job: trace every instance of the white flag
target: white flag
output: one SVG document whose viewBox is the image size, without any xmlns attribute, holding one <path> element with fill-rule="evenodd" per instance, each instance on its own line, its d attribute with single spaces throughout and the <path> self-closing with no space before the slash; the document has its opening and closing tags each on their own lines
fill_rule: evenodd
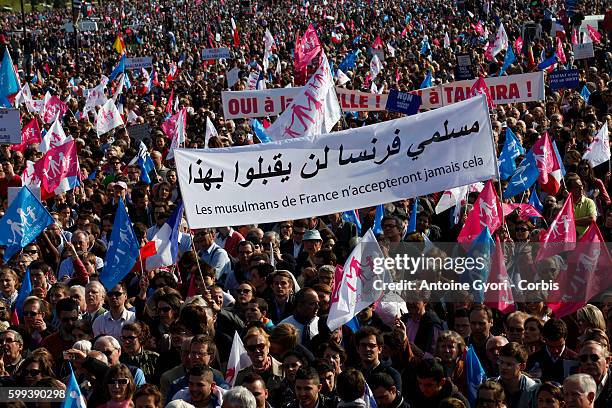
<svg viewBox="0 0 612 408">
<path fill-rule="evenodd" d="M 378 89 L 376 84 L 373 80 L 371 83 L 371 87 L 370 90 L 372 94 L 378 94 Z"/>
<path fill-rule="evenodd" d="M 373 264 L 373 259 L 383 259 L 384 256 L 371 229 L 361 239 L 352 252 L 344 265 L 342 277 L 338 286 L 332 296 L 330 310 L 327 322 L 329 329 L 333 330 L 347 323 L 363 309 L 378 301 L 384 296 L 385 292 L 379 284 L 390 280 L 388 271 L 383 267 L 378 267 Z"/>
<path fill-rule="evenodd" d="M 275 43 L 274 39 L 272 35 L 269 30 L 270 29 L 266 29 L 263 40 L 264 41 L 265 51 L 266 51 L 270 52 Z"/>
<path fill-rule="evenodd" d="M 29 103 L 32 101 L 32 97 L 30 88 L 28 83 L 26 83 L 20 90 L 17 94 L 14 101 L 15 106 L 17 107 L 23 103 Z"/>
<path fill-rule="evenodd" d="M 473 192 L 480 192 L 484 188 L 484 184 L 480 182 L 470 185 L 462 186 L 451 189 L 444 192 L 442 196 L 439 200 L 435 208 L 435 213 L 439 214 L 445 211 L 454 206 L 460 206 L 463 204 L 462 201 L 466 200 L 468 193 Z"/>
<path fill-rule="evenodd" d="M 445 49 L 450 48 L 450 39 L 448 34 L 446 31 L 444 39 L 444 47 Z"/>
<path fill-rule="evenodd" d="M 371 78 L 373 81 L 382 70 L 382 64 L 378 56 L 378 55 L 375 54 L 372 58 L 371 62 L 370 63 L 370 68 Z"/>
<path fill-rule="evenodd" d="M 608 161 L 611 157 L 608 125 L 606 121 L 601 129 L 600 129 L 585 153 L 583 156 L 583 159 L 588 160 L 591 164 L 592 168 Z"/>
<path fill-rule="evenodd" d="M 85 105 L 82 112 L 83 116 L 87 116 L 88 112 L 98 106 L 103 106 L 108 100 L 105 94 L 105 88 L 106 84 L 103 80 L 99 85 L 94 88 L 87 90 L 87 97 Z"/>
<path fill-rule="evenodd" d="M 282 67 L 281 66 L 281 62 L 280 57 L 277 57 L 277 63 L 276 67 L 275 72 L 276 75 L 280 75 Z"/>
<path fill-rule="evenodd" d="M 34 162 L 29 160 L 26 163 L 26 167 L 23 171 L 20 177 L 22 181 L 23 186 L 27 186 L 40 187 L 41 181 L 36 174 L 34 167 Z"/>
<path fill-rule="evenodd" d="M 55 120 L 47 132 L 42 138 L 42 140 L 39 146 L 39 152 L 45 153 L 51 148 L 59 146 L 63 144 L 67 141 L 67 137 L 60 122 L 58 113 Z"/>
<path fill-rule="evenodd" d="M 341 113 L 327 57 L 322 53 L 322 60 L 317 70 L 303 88 L 297 93 L 292 102 L 270 127 L 266 131 L 272 140 L 277 140 L 329 133 L 340 119 Z"/>
<path fill-rule="evenodd" d="M 218 133 L 214 125 L 208 116 L 206 119 L 205 141 L 204 146 L 207 147 L 210 139 L 213 136 L 218 136 Z"/>
<path fill-rule="evenodd" d="M 226 75 L 228 86 L 228 88 L 231 88 L 238 82 L 239 78 L 239 68 L 235 67 L 228 71 L 227 71 Z"/>
<path fill-rule="evenodd" d="M 503 23 L 501 23 L 495 38 L 495 42 L 492 49 L 492 54 L 494 57 L 500 52 L 507 49 L 509 44 L 509 40 L 504 27 Z"/>
<path fill-rule="evenodd" d="M 112 98 L 105 103 L 99 111 L 97 115 L 96 122 L 96 129 L 98 136 L 110 131 L 117 127 L 124 125 L 124 123 L 118 110 L 114 103 Z"/>
<path fill-rule="evenodd" d="M 350 81 L 350 79 L 342 70 L 338 69 L 337 72 L 337 77 L 338 85 L 342 86 L 343 85 Z"/>
<path fill-rule="evenodd" d="M 171 145 L 166 157 L 166 160 L 171 160 L 174 156 L 174 149 L 179 147 L 181 144 L 185 143 L 186 137 L 186 113 L 187 109 L 184 108 L 179 112 L 175 130 L 171 139 Z"/>
<path fill-rule="evenodd" d="M 258 84 L 259 74 L 260 73 L 255 72 L 251 72 L 251 73 L 248 78 L 247 83 L 247 90 L 256 90 Z"/>
<path fill-rule="evenodd" d="M 388 43 L 386 45 L 391 57 L 395 57 L 395 48 Z"/>
<path fill-rule="evenodd" d="M 252 363 L 248 355 L 243 343 L 237 331 L 235 331 L 226 370 L 225 381 L 233 387 L 235 383 L 237 375 L 241 370 L 252 365 Z"/>
</svg>

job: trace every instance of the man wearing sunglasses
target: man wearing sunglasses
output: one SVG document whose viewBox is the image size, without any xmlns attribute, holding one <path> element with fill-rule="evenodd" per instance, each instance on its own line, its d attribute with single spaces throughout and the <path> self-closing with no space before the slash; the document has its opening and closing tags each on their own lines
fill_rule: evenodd
<svg viewBox="0 0 612 408">
<path fill-rule="evenodd" d="M 597 387 L 596 392 L 596 397 L 594 405 L 595 408 L 602 408 L 612 406 L 612 370 L 610 366 L 610 354 L 606 347 L 595 341 L 591 340 L 585 342 L 582 347 L 578 356 L 580 373 L 589 374 L 595 381 Z"/>
<path fill-rule="evenodd" d="M 93 323 L 93 332 L 95 337 L 102 335 L 109 335 L 120 339 L 123 326 L 129 323 L 134 323 L 136 318 L 135 312 L 130 311 L 125 308 L 125 303 L 127 299 L 127 291 L 121 283 L 114 286 L 111 291 L 107 292 L 106 297 L 106 302 L 109 307 L 108 311 L 95 319 Z"/>
<path fill-rule="evenodd" d="M 59 327 L 58 331 L 44 338 L 39 346 L 46 348 L 53 356 L 61 355 L 63 351 L 70 349 L 74 343 L 74 338 L 72 334 L 72 330 L 75 322 L 79 319 L 79 307 L 77 302 L 70 298 L 65 298 L 58 301 L 55 308 L 57 316 L 59 320 Z"/>
</svg>

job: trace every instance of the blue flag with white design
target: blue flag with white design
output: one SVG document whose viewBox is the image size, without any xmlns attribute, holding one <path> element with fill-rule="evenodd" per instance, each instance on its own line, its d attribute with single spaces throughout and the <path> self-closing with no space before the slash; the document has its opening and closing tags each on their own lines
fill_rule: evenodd
<svg viewBox="0 0 612 408">
<path fill-rule="evenodd" d="M 377 205 L 375 214 L 374 225 L 372 229 L 373 233 L 377 235 L 382 233 L 383 232 L 382 227 L 382 219 L 384 216 L 384 205 L 382 204 L 378 206 Z"/>
<path fill-rule="evenodd" d="M 255 119 L 253 119 L 251 124 L 255 133 L 255 134 L 261 143 L 268 143 L 272 141 L 265 131 L 265 129 L 263 125 L 259 120 Z"/>
<path fill-rule="evenodd" d="M 530 150 L 520 164 L 511 178 L 506 189 L 503 194 L 503 198 L 505 199 L 513 197 L 529 189 L 536 181 L 539 175 L 539 171 L 537 167 L 535 158 L 533 152 Z"/>
<path fill-rule="evenodd" d="M 428 70 L 425 78 L 421 84 L 420 87 L 420 89 L 431 87 L 433 86 L 432 75 L 432 74 L 431 70 Z"/>
<path fill-rule="evenodd" d="M 126 56 L 124 53 L 116 67 L 114 68 L 109 77 L 110 81 L 114 80 L 118 75 L 125 72 L 125 66 Z"/>
<path fill-rule="evenodd" d="M 6 262 L 24 247 L 34 241 L 43 230 L 48 226 L 54 223 L 54 220 L 47 210 L 36 197 L 30 191 L 27 187 L 22 187 L 18 194 L 6 211 L 4 216 L 0 220 L 0 245 L 5 246 L 4 261 Z"/>
<path fill-rule="evenodd" d="M 341 62 L 338 67 L 341 70 L 346 73 L 347 71 L 355 69 L 354 68 L 356 63 L 356 59 L 359 51 L 355 49 L 355 51 L 349 53 Z"/>
<path fill-rule="evenodd" d="M 28 267 L 24 276 L 15 304 L 15 309 L 20 320 L 23 316 L 23 306 L 25 301 L 27 297 L 29 297 L 32 290 L 33 289 L 30 276 L 30 271 Z"/>
<path fill-rule="evenodd" d="M 140 246 L 124 204 L 123 199 L 120 199 L 114 221 L 107 252 L 106 254 L 104 268 L 100 276 L 100 281 L 107 290 L 111 290 L 116 285 L 131 271 L 139 255 Z"/>
<path fill-rule="evenodd" d="M 532 205 L 538 212 L 542 213 L 543 209 L 543 205 L 540 200 L 537 194 L 536 189 L 537 188 L 533 188 L 529 199 L 528 204 Z"/>
<path fill-rule="evenodd" d="M 372 391 L 366 381 L 365 388 L 365 390 L 363 398 L 365 404 L 364 407 L 367 408 L 378 408 L 378 406 L 374 397 Z"/>
<path fill-rule="evenodd" d="M 86 408 L 87 406 L 73 371 L 71 364 L 69 362 L 70 372 L 70 377 L 69 382 L 67 386 L 65 394 L 65 398 L 60 408 Z"/>
<path fill-rule="evenodd" d="M 355 224 L 357 228 L 357 232 L 360 237 L 361 235 L 361 230 L 362 226 L 357 212 L 356 210 L 351 210 L 349 211 L 345 211 L 342 215 L 342 219 L 347 222 L 351 222 Z"/>
<path fill-rule="evenodd" d="M 154 170 L 154 164 L 145 144 L 141 140 L 139 147 L 138 153 L 132 160 L 129 165 L 137 164 L 141 171 L 140 180 L 148 184 L 151 184 L 149 173 Z"/>
<path fill-rule="evenodd" d="M 498 162 L 501 180 L 507 179 L 513 175 L 516 169 L 515 159 L 521 155 L 525 155 L 525 149 L 521 146 L 520 142 L 512 130 L 508 127 L 505 134 L 505 142 L 499 157 Z"/>
<path fill-rule="evenodd" d="M 466 396 L 471 406 L 475 406 L 479 387 L 486 379 L 486 374 L 478 357 L 473 348 L 469 347 L 466 352 L 465 361 L 465 365 L 467 385 L 468 390 Z"/>
<path fill-rule="evenodd" d="M 499 76 L 502 76 L 510 65 L 514 63 L 516 61 L 516 57 L 511 46 L 509 46 L 506 52 L 506 53 L 501 71 L 500 70 Z"/>
<path fill-rule="evenodd" d="M 408 233 L 412 233 L 416 231 L 417 216 L 418 208 L 418 197 L 415 197 L 413 201 L 411 209 L 409 222 L 408 224 L 407 231 Z"/>
<path fill-rule="evenodd" d="M 588 103 L 591 93 L 588 89 L 586 85 L 584 85 L 581 91 L 580 95 L 585 102 L 586 103 Z"/>
<path fill-rule="evenodd" d="M 8 107 L 11 105 L 7 97 L 19 92 L 19 84 L 8 48 L 5 47 L 4 54 L 0 68 L 0 105 Z"/>
<path fill-rule="evenodd" d="M 470 291 L 474 297 L 474 302 L 481 303 L 484 301 L 484 292 L 481 290 L 477 290 L 472 287 L 472 282 L 479 280 L 483 282 L 487 282 L 489 277 L 491 255 L 493 251 L 494 243 L 488 226 L 485 226 L 481 233 L 475 238 L 468 252 L 468 257 L 472 257 L 471 259 L 481 258 L 485 260 L 482 264 L 476 264 L 474 268 L 470 269 L 466 269 L 464 273 L 460 275 L 460 282 L 469 284 L 472 288 Z"/>
</svg>

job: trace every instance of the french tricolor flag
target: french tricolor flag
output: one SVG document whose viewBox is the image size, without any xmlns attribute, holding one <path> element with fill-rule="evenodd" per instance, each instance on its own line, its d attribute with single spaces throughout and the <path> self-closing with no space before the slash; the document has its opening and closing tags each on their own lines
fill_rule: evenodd
<svg viewBox="0 0 612 408">
<path fill-rule="evenodd" d="M 174 211 L 167 221 L 163 225 L 152 238 L 151 241 L 155 243 L 155 254 L 146 259 L 146 269 L 151 270 L 175 264 L 178 259 L 179 231 L 179 227 L 182 218 L 184 207 L 182 202 Z"/>
</svg>

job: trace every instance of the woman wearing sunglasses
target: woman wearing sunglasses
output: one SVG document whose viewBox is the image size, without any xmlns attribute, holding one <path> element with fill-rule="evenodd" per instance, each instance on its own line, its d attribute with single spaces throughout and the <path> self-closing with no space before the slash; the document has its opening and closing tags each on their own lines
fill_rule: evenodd
<svg viewBox="0 0 612 408">
<path fill-rule="evenodd" d="M 16 373 L 17 382 L 19 386 L 32 387 L 41 379 L 44 377 L 55 377 L 55 374 L 52 368 L 53 363 L 47 354 L 39 353 L 33 353 L 23 361 Z"/>
<path fill-rule="evenodd" d="M 99 406 L 99 408 L 111 408 L 128 407 L 133 406 L 131 400 L 136 388 L 134 380 L 128 367 L 123 364 L 117 364 L 110 367 L 104 379 L 104 389 L 106 401 L 105 403 Z"/>
</svg>

